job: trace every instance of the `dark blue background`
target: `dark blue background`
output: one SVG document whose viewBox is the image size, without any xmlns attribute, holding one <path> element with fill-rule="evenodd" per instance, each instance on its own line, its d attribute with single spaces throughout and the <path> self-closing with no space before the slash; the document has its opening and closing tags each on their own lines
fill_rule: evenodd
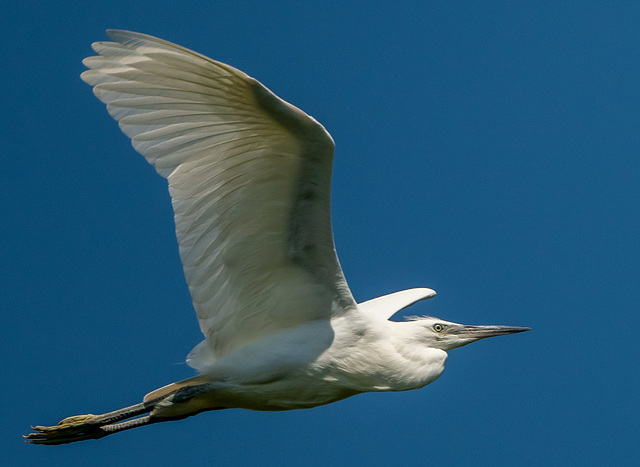
<svg viewBox="0 0 640 467">
<path fill-rule="evenodd" d="M 3 395 L 0 438 L 6 465 L 551 465 L 613 465 L 636 463 L 640 425 L 638 357 L 640 245 L 640 4 L 634 1 L 382 2 L 142 1 L 26 2 L 3 7 L 0 22 L 2 106 L 2 227 L 0 235 Z M 223 411 L 132 431 L 102 440 L 52 448 L 24 445 L 19 437 L 33 424 L 53 423 L 70 414 L 108 411 L 138 401 L 149 390 L 194 374 L 183 362 L 187 352 L 201 339 L 180 265 L 166 184 L 132 147 L 79 76 L 91 42 L 106 39 L 105 28 L 124 28 L 156 35 L 238 67 L 323 123 L 337 142 L 333 190 L 333 220 L 338 253 L 355 297 L 360 301 L 403 288 L 427 286 L 438 290 L 438 297 L 406 311 L 469 324 L 506 324 L 532 326 L 530 333 L 489 340 L 451 352 L 443 378 L 423 390 L 394 394 L 368 394 L 313 410 L 278 413 Z"/>
</svg>

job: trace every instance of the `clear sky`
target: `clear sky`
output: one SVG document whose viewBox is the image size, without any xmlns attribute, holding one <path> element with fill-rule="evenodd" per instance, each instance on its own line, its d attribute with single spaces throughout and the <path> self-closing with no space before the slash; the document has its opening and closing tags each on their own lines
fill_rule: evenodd
<svg viewBox="0 0 640 467">
<path fill-rule="evenodd" d="M 639 308 L 640 238 L 640 5 L 637 1 L 389 2 L 112 1 L 102 2 L 16 2 L 3 6 L 0 21 L 2 105 L 2 227 L 0 231 L 3 390 L 0 440 L 4 465 L 221 465 L 597 465 L 637 465 L 640 433 Z M 228 410 L 134 430 L 101 440 L 56 447 L 27 446 L 19 438 L 33 424 L 52 424 L 70 414 L 103 412 L 138 402 L 147 391 L 193 374 L 183 358 L 201 338 L 179 261 L 166 182 L 138 155 L 79 76 L 92 41 L 106 40 L 105 28 L 129 29 L 159 36 L 240 68 L 323 123 L 337 141 L 332 198 L 334 231 L 340 260 L 355 297 L 360 301 L 405 288 L 425 286 L 437 289 L 439 297 L 407 310 L 467 324 L 507 324 L 533 327 L 529 333 L 491 339 L 451 352 L 443 377 L 425 389 L 404 393 L 363 395 L 314 410 L 274 413 Z"/>
</svg>

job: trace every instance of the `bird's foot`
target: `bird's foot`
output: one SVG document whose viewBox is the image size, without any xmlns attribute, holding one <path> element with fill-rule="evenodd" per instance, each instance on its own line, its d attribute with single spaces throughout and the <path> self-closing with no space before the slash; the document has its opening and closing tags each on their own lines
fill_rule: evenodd
<svg viewBox="0 0 640 467">
<path fill-rule="evenodd" d="M 199 376 L 161 388 L 148 395 L 143 402 L 110 412 L 98 415 L 90 414 L 67 417 L 54 426 L 32 426 L 34 432 L 23 436 L 26 442 L 32 444 L 55 445 L 90 439 L 97 439 L 111 434 L 145 425 L 152 424 L 160 421 L 175 420 L 200 412 L 201 410 L 193 412 L 167 416 L 162 414 L 144 415 L 153 411 L 163 400 L 168 399 L 176 403 L 188 401 L 192 398 L 210 389 L 210 380 Z M 202 384 L 202 380 L 208 382 Z"/>
<path fill-rule="evenodd" d="M 68 417 L 62 420 L 56 425 L 47 427 L 41 426 L 33 427 L 39 431 L 51 431 L 70 428 L 82 426 L 91 424 L 91 420 L 95 420 L 99 417 L 93 414 L 87 414 L 83 415 L 79 415 Z"/>
<path fill-rule="evenodd" d="M 61 444 L 88 439 L 97 439 L 110 434 L 101 428 L 99 420 L 101 417 L 91 414 L 67 417 L 54 426 L 35 426 L 31 428 L 36 431 L 25 436 L 26 442 L 33 444 Z"/>
<path fill-rule="evenodd" d="M 167 396 L 161 397 L 100 415 L 89 414 L 67 417 L 54 426 L 32 426 L 34 432 L 24 436 L 27 443 L 34 444 L 56 445 L 89 439 L 97 439 L 120 431 L 155 422 L 150 416 L 134 418 L 151 411 L 155 405 Z M 133 420 L 123 421 L 127 419 Z"/>
</svg>

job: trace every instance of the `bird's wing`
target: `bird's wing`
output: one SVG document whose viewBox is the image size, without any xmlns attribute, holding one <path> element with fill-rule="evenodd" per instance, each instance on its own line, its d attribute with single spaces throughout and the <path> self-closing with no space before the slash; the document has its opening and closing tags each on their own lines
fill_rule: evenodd
<svg viewBox="0 0 640 467">
<path fill-rule="evenodd" d="M 392 317 L 395 313 L 416 303 L 416 302 L 432 298 L 437 294 L 434 290 L 427 288 L 416 288 L 396 292 L 373 299 L 357 304 L 360 311 L 364 313 L 370 314 L 380 319 L 386 320 Z"/>
<path fill-rule="evenodd" d="M 218 357 L 273 333 L 317 319 L 326 319 L 356 307 L 335 253 L 330 218 L 330 183 L 334 144 L 330 135 L 316 120 L 278 97 L 257 81 L 237 69 L 171 43 L 144 34 L 114 30 L 107 32 L 115 42 L 99 42 L 92 45 L 99 55 L 83 60 L 88 69 L 81 78 L 94 87 L 94 91 L 138 151 L 169 182 L 181 259 L 201 329 L 214 356 Z"/>
</svg>

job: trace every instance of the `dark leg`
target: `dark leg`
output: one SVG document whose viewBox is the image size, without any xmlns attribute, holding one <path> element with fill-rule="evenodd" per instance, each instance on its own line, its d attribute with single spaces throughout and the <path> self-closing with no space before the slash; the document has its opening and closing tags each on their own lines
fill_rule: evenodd
<svg viewBox="0 0 640 467">
<path fill-rule="evenodd" d="M 113 423 L 150 412 L 162 400 L 167 396 L 151 400 L 100 415 L 89 414 L 69 417 L 64 419 L 54 426 L 39 426 L 31 427 L 37 432 L 24 436 L 27 443 L 54 445 L 89 439 L 97 439 L 114 433 L 146 424 L 153 423 L 151 416 L 141 417 L 121 423 Z"/>
<path fill-rule="evenodd" d="M 69 417 L 64 419 L 54 426 L 39 426 L 31 427 L 36 431 L 24 437 L 27 443 L 33 444 L 56 445 L 91 439 L 97 439 L 111 434 L 149 424 L 165 421 L 181 419 L 195 414 L 202 410 L 184 413 L 174 417 L 158 416 L 150 415 L 139 417 L 137 416 L 151 412 L 155 407 L 163 401 L 172 404 L 179 404 L 187 402 L 196 397 L 210 392 L 215 389 L 211 382 L 199 384 L 206 379 L 197 377 L 166 387 L 150 394 L 159 396 L 134 405 L 100 415 L 87 414 Z M 220 407 L 211 407 L 204 410 L 216 410 Z"/>
</svg>

